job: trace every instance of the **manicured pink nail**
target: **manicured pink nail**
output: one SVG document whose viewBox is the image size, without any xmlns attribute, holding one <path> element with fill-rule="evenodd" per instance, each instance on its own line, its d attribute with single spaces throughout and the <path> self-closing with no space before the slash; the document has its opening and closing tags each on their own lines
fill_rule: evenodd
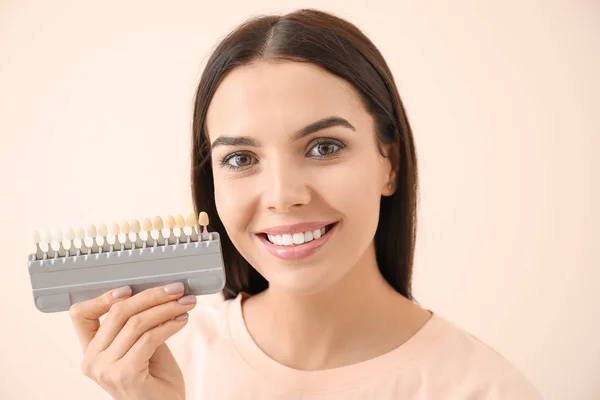
<svg viewBox="0 0 600 400">
<path fill-rule="evenodd" d="M 184 284 L 181 282 L 177 282 L 168 285 L 164 287 L 164 290 L 167 294 L 172 295 L 178 294 L 184 292 Z"/>
<path fill-rule="evenodd" d="M 175 320 L 182 321 L 188 318 L 189 316 L 189 314 L 187 313 L 185 313 L 180 315 L 176 317 L 175 316 Z"/>
<path fill-rule="evenodd" d="M 184 305 L 188 305 L 196 303 L 196 296 L 194 295 L 188 295 L 183 297 L 178 300 L 178 303 Z"/>
<path fill-rule="evenodd" d="M 132 294 L 132 290 L 130 286 L 125 286 L 116 289 L 112 291 L 111 295 L 115 298 L 123 298 L 128 296 Z"/>
</svg>

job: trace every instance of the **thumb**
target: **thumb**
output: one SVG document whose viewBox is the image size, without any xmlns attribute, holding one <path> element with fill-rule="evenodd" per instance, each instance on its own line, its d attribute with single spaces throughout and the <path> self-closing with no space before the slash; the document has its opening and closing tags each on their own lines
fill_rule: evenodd
<svg viewBox="0 0 600 400">
<path fill-rule="evenodd" d="M 130 286 L 125 286 L 105 293 L 95 298 L 73 304 L 69 310 L 70 317 L 81 345 L 84 352 L 100 327 L 100 317 L 107 313 L 113 304 L 131 296 L 132 290 Z"/>
</svg>

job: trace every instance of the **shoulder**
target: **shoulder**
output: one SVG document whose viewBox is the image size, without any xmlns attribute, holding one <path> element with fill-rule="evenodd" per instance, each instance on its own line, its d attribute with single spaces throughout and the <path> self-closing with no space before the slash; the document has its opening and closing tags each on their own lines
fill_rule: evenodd
<svg viewBox="0 0 600 400">
<path fill-rule="evenodd" d="M 508 359 L 484 342 L 457 325 L 439 316 L 434 313 L 435 323 L 443 328 L 434 348 L 425 357 L 425 363 L 433 367 L 444 376 L 452 376 L 452 381 L 456 383 L 456 390 L 462 395 L 483 399 L 541 399 L 540 394 L 521 371 L 516 368 Z"/>
</svg>

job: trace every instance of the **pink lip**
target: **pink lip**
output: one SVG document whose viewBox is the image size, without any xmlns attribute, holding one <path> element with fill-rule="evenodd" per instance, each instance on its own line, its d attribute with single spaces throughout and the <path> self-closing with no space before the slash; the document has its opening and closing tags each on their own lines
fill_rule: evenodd
<svg viewBox="0 0 600 400">
<path fill-rule="evenodd" d="M 292 246 L 280 246 L 272 243 L 262 234 L 257 234 L 259 239 L 270 253 L 279 258 L 285 260 L 299 260 L 310 256 L 316 253 L 328 240 L 332 235 L 338 225 L 335 224 L 322 236 L 318 239 L 316 239 L 304 244 Z M 307 231 L 312 229 L 307 228 L 303 228 Z M 291 232 L 288 229 L 286 232 Z"/>
<path fill-rule="evenodd" d="M 257 231 L 258 233 L 275 234 L 282 234 L 287 233 L 291 234 L 304 232 L 309 231 L 313 231 L 336 222 L 337 221 L 323 221 L 319 222 L 309 222 L 290 225 L 272 227 L 264 230 Z"/>
</svg>

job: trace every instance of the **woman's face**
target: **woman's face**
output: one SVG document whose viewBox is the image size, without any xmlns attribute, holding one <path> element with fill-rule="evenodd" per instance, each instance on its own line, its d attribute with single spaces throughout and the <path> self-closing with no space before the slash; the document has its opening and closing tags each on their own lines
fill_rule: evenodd
<svg viewBox="0 0 600 400">
<path fill-rule="evenodd" d="M 371 250 L 378 221 L 381 195 L 390 195 L 391 165 L 378 151 L 374 123 L 352 86 L 345 81 L 312 64 L 306 63 L 263 61 L 235 68 L 222 80 L 209 107 L 206 124 L 212 149 L 212 163 L 217 211 L 232 242 L 249 263 L 268 280 L 271 288 L 305 294 L 321 291 L 337 282 L 353 268 L 362 263 L 367 250 Z"/>
</svg>

